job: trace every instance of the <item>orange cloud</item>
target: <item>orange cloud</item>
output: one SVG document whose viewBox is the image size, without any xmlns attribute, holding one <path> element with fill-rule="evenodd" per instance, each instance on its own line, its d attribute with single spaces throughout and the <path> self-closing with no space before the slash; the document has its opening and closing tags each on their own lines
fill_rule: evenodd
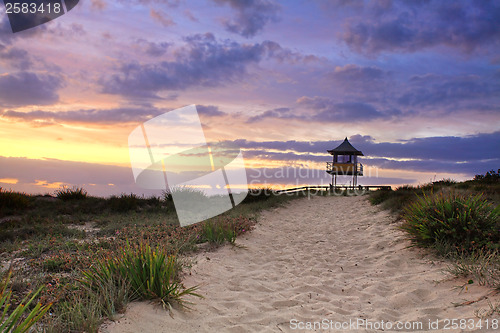
<svg viewBox="0 0 500 333">
<path fill-rule="evenodd" d="M 51 182 L 44 180 L 35 180 L 35 183 L 32 185 L 39 186 L 50 189 L 56 189 L 60 188 L 64 186 L 68 186 L 68 184 L 63 182 Z"/>
<path fill-rule="evenodd" d="M 14 178 L 0 178 L 0 183 L 9 184 L 16 184 L 20 181 L 18 179 Z"/>
</svg>

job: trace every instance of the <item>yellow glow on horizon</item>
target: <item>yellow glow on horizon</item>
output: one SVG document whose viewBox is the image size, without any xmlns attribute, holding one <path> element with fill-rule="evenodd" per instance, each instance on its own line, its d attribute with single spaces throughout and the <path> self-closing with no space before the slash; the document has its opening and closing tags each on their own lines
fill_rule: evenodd
<svg viewBox="0 0 500 333">
<path fill-rule="evenodd" d="M 0 121 L 0 144 L 2 148 L 0 155 L 7 157 L 22 157 L 32 159 L 54 159 L 66 161 L 83 162 L 122 166 L 130 166 L 128 147 L 128 134 L 129 130 L 127 127 L 103 128 L 76 126 L 51 126 L 35 127 L 31 124 L 23 123 L 12 123 Z"/>
</svg>

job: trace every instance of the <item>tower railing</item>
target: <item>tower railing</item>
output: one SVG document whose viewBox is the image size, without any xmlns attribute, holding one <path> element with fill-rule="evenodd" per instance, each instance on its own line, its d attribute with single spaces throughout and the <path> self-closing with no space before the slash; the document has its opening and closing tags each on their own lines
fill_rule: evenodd
<svg viewBox="0 0 500 333">
<path fill-rule="evenodd" d="M 352 175 L 353 173 L 357 175 L 363 175 L 363 165 L 360 163 L 342 163 L 326 162 L 326 172 L 331 174 L 333 173 L 339 175 Z"/>
</svg>

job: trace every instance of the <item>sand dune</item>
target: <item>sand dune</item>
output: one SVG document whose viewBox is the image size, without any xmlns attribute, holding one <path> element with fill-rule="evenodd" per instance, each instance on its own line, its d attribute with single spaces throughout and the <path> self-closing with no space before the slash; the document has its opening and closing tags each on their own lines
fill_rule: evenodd
<svg viewBox="0 0 500 333">
<path fill-rule="evenodd" d="M 316 331 L 341 331 L 373 332 L 378 331 L 411 331 L 410 326 L 402 327 L 395 325 L 418 325 L 414 331 L 430 330 L 429 322 L 434 323 L 439 319 L 439 331 L 453 332 L 488 331 L 484 320 L 482 329 L 472 328 L 472 323 L 479 323 L 474 311 L 488 308 L 487 302 L 500 303 L 499 295 L 491 295 L 489 288 L 471 285 L 465 291 L 455 287 L 465 284 L 466 280 L 448 279 L 442 271 L 445 266 L 443 262 L 433 261 L 415 249 L 409 249 L 403 233 L 396 229 L 393 219 L 388 213 L 370 205 L 365 197 L 316 197 L 294 201 L 284 207 L 263 213 L 254 231 L 239 238 L 236 242 L 246 248 L 227 246 L 214 252 L 197 253 L 190 275 L 185 278 L 185 286 L 199 285 L 205 299 L 192 299 L 196 303 L 191 311 L 173 310 L 173 318 L 160 308 L 144 302 L 130 304 L 124 317 L 116 322 L 103 325 L 102 332 L 291 332 L 315 330 L 297 329 L 316 323 Z M 447 319 L 469 319 L 466 329 L 443 329 Z M 489 298 L 458 307 L 454 304 L 477 300 L 484 296 Z"/>
</svg>

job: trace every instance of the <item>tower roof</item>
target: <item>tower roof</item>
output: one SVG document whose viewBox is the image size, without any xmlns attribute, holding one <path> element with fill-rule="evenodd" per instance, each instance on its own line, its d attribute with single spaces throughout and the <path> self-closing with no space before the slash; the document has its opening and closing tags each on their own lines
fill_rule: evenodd
<svg viewBox="0 0 500 333">
<path fill-rule="evenodd" d="M 358 155 L 363 156 L 363 153 L 352 146 L 346 137 L 344 141 L 337 147 L 331 150 L 326 150 L 332 155 Z"/>
</svg>

